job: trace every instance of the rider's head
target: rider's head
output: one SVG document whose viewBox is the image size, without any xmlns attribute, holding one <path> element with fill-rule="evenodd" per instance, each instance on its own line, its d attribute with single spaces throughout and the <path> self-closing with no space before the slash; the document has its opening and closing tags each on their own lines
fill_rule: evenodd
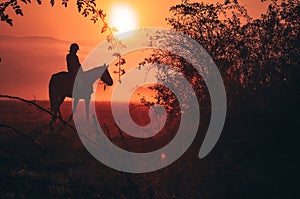
<svg viewBox="0 0 300 199">
<path fill-rule="evenodd" d="M 72 45 L 71 43 L 70 50 L 71 54 L 72 52 L 75 53 L 79 50 L 79 47 L 77 43 L 73 43 Z"/>
</svg>

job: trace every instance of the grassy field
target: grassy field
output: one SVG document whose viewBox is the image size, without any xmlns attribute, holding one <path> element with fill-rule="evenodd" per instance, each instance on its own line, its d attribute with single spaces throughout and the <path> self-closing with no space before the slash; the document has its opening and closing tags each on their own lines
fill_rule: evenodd
<svg viewBox="0 0 300 199">
<path fill-rule="evenodd" d="M 208 123 L 208 115 L 202 115 L 198 134 L 192 145 L 184 155 L 168 167 L 154 172 L 141 174 L 130 174 L 114 170 L 104 165 L 91 156 L 82 144 L 76 132 L 58 121 L 55 125 L 54 132 L 49 128 L 50 116 L 27 104 L 15 101 L 0 101 L 0 123 L 13 127 L 24 134 L 17 133 L 10 129 L 2 126 L 0 130 L 0 198 L 143 198 L 199 198 L 203 199 L 226 198 L 296 198 L 298 193 L 297 188 L 297 174 L 299 169 L 298 140 L 300 107 L 297 100 L 291 100 L 257 109 L 249 104 L 242 105 L 238 108 L 229 108 L 224 129 L 218 143 L 210 154 L 203 159 L 198 159 L 197 154 L 201 145 Z M 148 140 L 135 140 L 124 134 L 120 134 L 112 119 L 109 106 L 104 103 L 97 103 L 96 108 L 99 121 L 102 127 L 106 124 L 113 142 L 123 148 L 144 153 L 146 145 L 148 150 L 160 148 L 170 141 L 176 132 L 178 125 L 178 118 L 169 118 L 167 127 L 156 136 Z M 141 125 L 147 124 L 148 120 L 146 107 L 139 107 L 131 111 L 132 118 Z M 71 112 L 71 102 L 64 102 L 62 112 L 66 120 Z M 49 107 L 49 103 L 45 101 L 36 102 L 45 108 Z"/>
</svg>

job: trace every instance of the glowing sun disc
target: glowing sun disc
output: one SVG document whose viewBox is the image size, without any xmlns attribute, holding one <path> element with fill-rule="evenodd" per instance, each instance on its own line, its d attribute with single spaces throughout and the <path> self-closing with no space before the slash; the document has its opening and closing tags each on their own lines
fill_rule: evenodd
<svg viewBox="0 0 300 199">
<path fill-rule="evenodd" d="M 138 28 L 137 27 L 137 20 L 136 16 L 134 12 L 129 6 L 125 5 L 114 5 L 111 10 L 110 16 L 110 20 L 109 20 L 111 24 L 110 25 L 118 29 L 118 34 Z"/>
</svg>

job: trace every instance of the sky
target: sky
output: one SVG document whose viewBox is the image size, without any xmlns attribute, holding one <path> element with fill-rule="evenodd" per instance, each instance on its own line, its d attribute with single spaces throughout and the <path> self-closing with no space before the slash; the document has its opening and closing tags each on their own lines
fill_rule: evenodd
<svg viewBox="0 0 300 199">
<path fill-rule="evenodd" d="M 85 18 L 77 12 L 75 1 L 70 1 L 69 5 L 66 9 L 62 6 L 60 0 L 56 0 L 55 6 L 51 7 L 49 1 L 43 1 L 43 5 L 38 5 L 34 0 L 32 4 L 23 5 L 24 16 L 17 16 L 10 12 L 14 24 L 12 28 L 4 22 L 0 22 L 0 56 L 2 60 L 0 63 L 0 94 L 5 94 L 22 97 L 28 99 L 33 99 L 48 100 L 48 83 L 52 74 L 61 71 L 66 70 L 66 64 L 65 57 L 68 52 L 70 44 L 74 42 L 78 43 L 80 47 L 78 54 L 80 61 L 83 62 L 93 48 L 100 43 L 105 40 L 105 34 L 100 33 L 100 24 L 93 24 L 89 18 Z M 129 7 L 134 14 L 136 22 L 136 28 L 151 27 L 158 27 L 169 28 L 164 19 L 170 16 L 169 9 L 172 5 L 178 4 L 182 0 L 153 0 L 149 1 L 133 0 L 97 0 L 97 6 L 106 12 L 108 18 L 113 15 L 112 8 L 117 5 L 125 5 Z M 242 0 L 239 2 L 246 7 L 251 16 L 258 17 L 264 10 L 266 5 L 257 0 L 248 1 Z M 129 65 L 135 66 L 140 60 L 129 59 L 127 59 Z M 203 2 L 217 2 L 217 0 L 205 0 Z M 110 93 L 113 88 L 109 88 L 106 92 Z M 116 80 L 116 75 L 112 77 Z M 140 53 L 138 57 L 143 56 Z"/>
</svg>

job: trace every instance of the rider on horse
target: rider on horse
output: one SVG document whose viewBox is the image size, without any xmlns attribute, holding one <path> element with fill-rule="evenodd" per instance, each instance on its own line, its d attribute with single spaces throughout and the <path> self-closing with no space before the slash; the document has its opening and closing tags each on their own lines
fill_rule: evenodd
<svg viewBox="0 0 300 199">
<path fill-rule="evenodd" d="M 56 73 L 52 75 L 49 84 L 49 94 L 51 111 L 53 112 L 53 116 L 50 125 L 54 123 L 57 117 L 62 117 L 60 111 L 60 107 L 66 97 L 74 98 L 73 105 L 73 113 L 75 113 L 77 104 L 79 99 L 84 99 L 86 107 L 86 117 L 89 118 L 89 105 L 92 93 L 93 93 L 93 85 L 96 80 L 100 78 L 104 83 L 105 85 L 112 86 L 113 84 L 113 80 L 109 73 L 107 67 L 109 67 L 105 64 L 86 71 L 83 71 L 77 55 L 76 54 L 79 49 L 78 43 L 71 44 L 69 53 L 66 57 L 68 72 L 64 71 Z M 75 95 L 72 94 L 75 87 Z M 78 78 L 76 78 L 78 72 Z"/>
</svg>

